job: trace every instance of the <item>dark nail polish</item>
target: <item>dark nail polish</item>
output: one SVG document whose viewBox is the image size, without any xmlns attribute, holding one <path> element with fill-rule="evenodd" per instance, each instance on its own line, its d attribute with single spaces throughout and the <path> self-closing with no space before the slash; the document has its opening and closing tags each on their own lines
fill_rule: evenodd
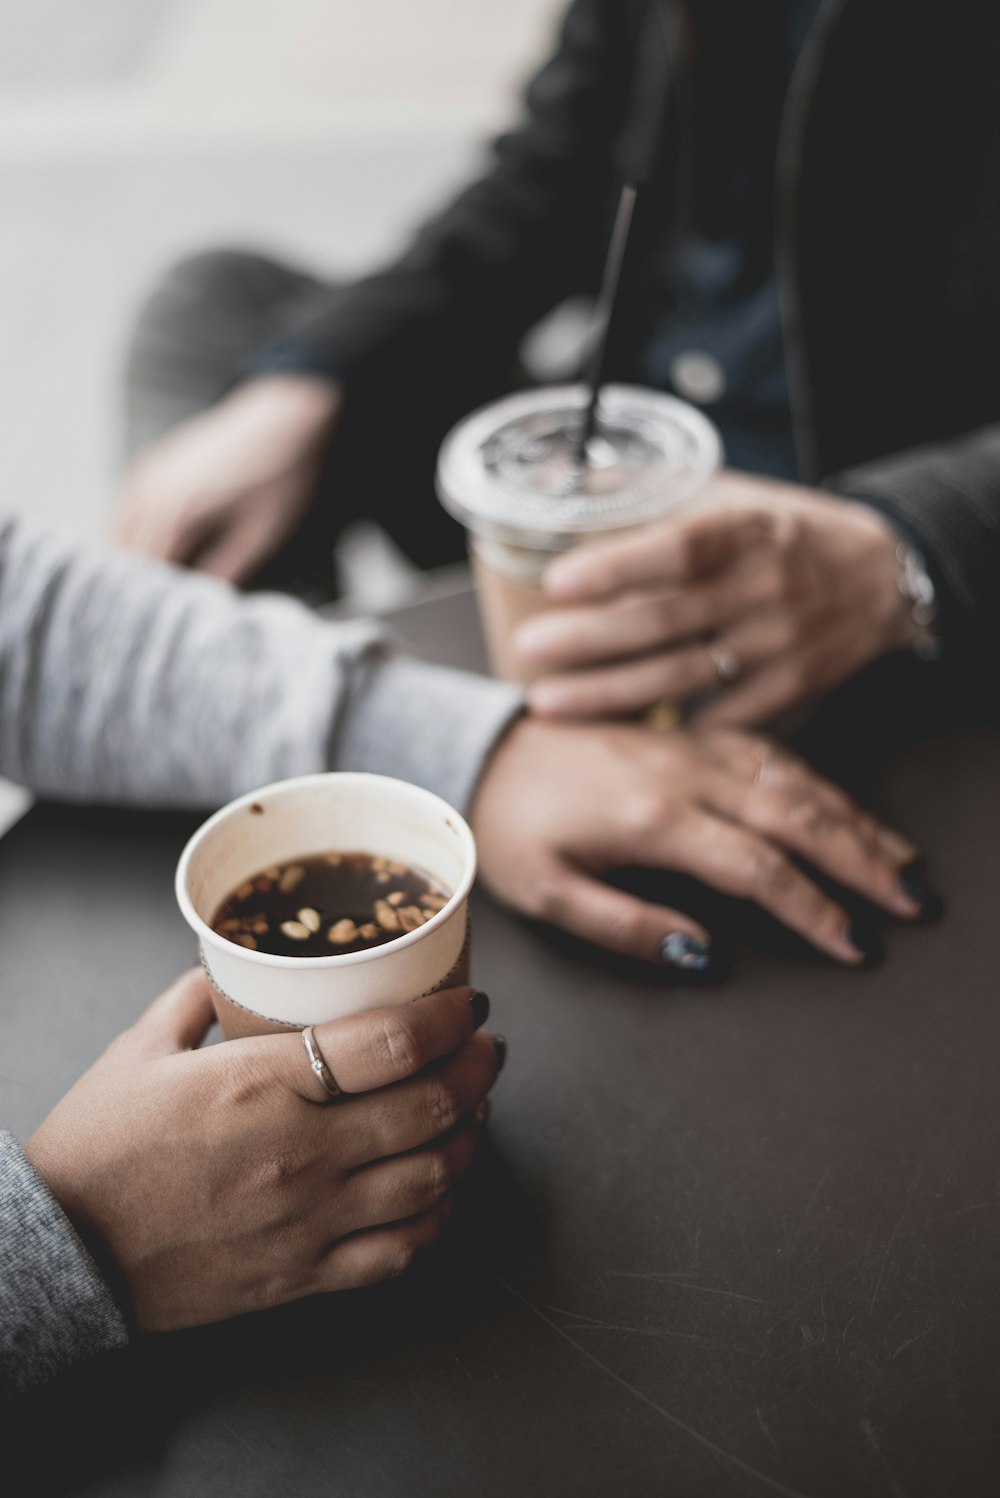
<svg viewBox="0 0 1000 1498">
<path fill-rule="evenodd" d="M 504 1067 L 507 1055 L 508 1045 L 506 1038 L 496 1033 L 493 1037 L 493 1041 L 497 1057 L 498 1067 L 498 1071 L 502 1071 Z"/>
<path fill-rule="evenodd" d="M 900 889 L 907 898 L 917 903 L 923 904 L 928 892 L 926 877 L 926 861 L 921 857 L 917 857 L 903 867 L 899 874 L 898 883 Z"/>
<path fill-rule="evenodd" d="M 926 874 L 926 863 L 923 858 L 917 857 L 905 866 L 900 873 L 898 883 L 900 889 L 906 897 L 920 906 L 918 920 L 921 924 L 933 922 L 944 914 L 944 904 L 941 898 L 929 885 Z"/>
<path fill-rule="evenodd" d="M 488 1016 L 490 1009 L 490 1001 L 488 995 L 482 991 L 475 991 L 470 996 L 469 1001 L 473 1016 L 474 1028 L 478 1029 L 483 1025 Z"/>
<path fill-rule="evenodd" d="M 686 932 L 674 932 L 666 937 L 661 946 L 661 960 L 665 964 L 682 970 L 704 972 L 711 966 L 712 956 L 710 945 L 704 940 Z"/>
<path fill-rule="evenodd" d="M 845 929 L 845 935 L 847 940 L 863 958 L 862 967 L 871 968 L 881 963 L 884 958 L 884 948 L 880 937 L 873 927 L 861 920 L 855 919 L 850 922 Z"/>
</svg>

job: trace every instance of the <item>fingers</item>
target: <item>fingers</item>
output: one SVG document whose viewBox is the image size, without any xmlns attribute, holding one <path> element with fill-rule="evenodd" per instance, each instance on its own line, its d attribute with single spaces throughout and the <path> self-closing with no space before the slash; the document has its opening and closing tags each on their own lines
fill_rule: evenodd
<svg viewBox="0 0 1000 1498">
<path fill-rule="evenodd" d="M 670 862 L 728 894 L 754 901 L 784 924 L 836 960 L 860 966 L 870 954 L 856 943 L 847 912 L 801 872 L 779 848 L 746 827 L 733 825 L 707 812 L 690 811 L 670 832 Z"/>
<path fill-rule="evenodd" d="M 423 1149 L 365 1166 L 356 1172 L 343 1187 L 339 1207 L 346 1208 L 354 1231 L 418 1216 L 440 1204 L 454 1188 L 471 1165 L 482 1129 L 481 1119 L 474 1118 L 447 1137 Z M 485 1117 L 486 1103 L 480 1106 Z"/>
<path fill-rule="evenodd" d="M 209 984 L 201 969 L 192 969 L 183 975 L 150 1006 L 128 1033 L 148 1055 L 166 1055 L 193 1049 L 200 1045 L 215 1018 Z"/>
<path fill-rule="evenodd" d="M 901 874 L 917 855 L 916 847 L 863 812 L 843 791 L 790 756 L 772 756 L 769 776 L 712 776 L 704 799 L 723 815 L 740 822 L 808 859 L 815 867 L 903 918 L 919 915 L 922 906 L 900 883 Z"/>
<path fill-rule="evenodd" d="M 807 642 L 798 638 L 776 612 L 748 622 L 740 630 L 731 632 L 720 644 L 731 645 L 750 670 L 738 681 L 696 711 L 692 721 L 704 727 L 748 727 L 764 724 L 788 708 L 815 699 L 853 673 L 860 663 L 853 652 L 849 629 L 832 634 L 827 628 Z"/>
<path fill-rule="evenodd" d="M 115 531 L 115 539 L 123 547 L 154 559 L 178 565 L 188 565 L 208 541 L 217 523 L 211 514 L 189 509 L 179 495 L 161 499 L 139 491 L 134 496 L 126 495 L 121 517 Z"/>
<path fill-rule="evenodd" d="M 864 820 L 827 803 L 807 789 L 800 792 L 779 791 L 758 787 L 745 791 L 730 782 L 732 793 L 714 796 L 718 809 L 802 856 L 843 885 L 856 891 L 903 918 L 917 915 L 920 907 L 899 887 L 900 867 L 878 840 Z"/>
<path fill-rule="evenodd" d="M 618 954 L 675 969 L 707 971 L 711 960 L 711 940 L 704 927 L 684 914 L 628 894 L 568 866 L 555 876 L 546 892 L 541 917 L 576 936 Z"/>
<path fill-rule="evenodd" d="M 765 512 L 751 508 L 727 508 L 637 528 L 619 539 L 580 546 L 558 558 L 546 573 L 545 590 L 552 599 L 569 602 L 601 598 L 626 589 L 658 584 L 684 585 L 727 564 L 768 537 L 772 522 Z"/>
<path fill-rule="evenodd" d="M 515 645 L 526 665 L 537 671 L 553 671 L 568 667 L 580 667 L 625 657 L 705 636 L 715 636 L 724 627 L 741 618 L 756 619 L 773 607 L 776 585 L 774 569 L 761 565 L 759 555 L 740 551 L 722 577 L 684 587 L 642 593 L 630 592 L 594 604 L 550 609 L 529 616 L 515 632 Z"/>
<path fill-rule="evenodd" d="M 719 588 L 713 585 L 652 596 L 630 594 L 596 606 L 563 608 L 534 614 L 521 624 L 515 634 L 515 646 L 523 661 L 533 669 L 550 671 L 568 667 L 580 667 L 633 655 L 713 630 L 723 618 L 741 607 L 743 600 L 734 596 L 734 590 Z"/>
<path fill-rule="evenodd" d="M 532 712 L 542 718 L 574 718 L 627 716 L 664 700 L 679 702 L 711 690 L 718 685 L 717 671 L 705 645 L 699 644 L 596 669 L 544 677 L 528 686 L 527 697 Z"/>
<path fill-rule="evenodd" d="M 442 1203 L 410 1221 L 377 1228 L 340 1240 L 327 1254 L 319 1267 L 313 1289 L 314 1293 L 332 1292 L 359 1288 L 398 1276 L 407 1270 L 418 1256 L 434 1245 L 447 1222 L 451 1209 L 451 1200 L 447 1197 Z"/>
<path fill-rule="evenodd" d="M 338 1151 L 341 1162 L 353 1168 L 419 1148 L 450 1132 L 478 1108 L 494 1084 L 502 1063 L 505 1047 L 489 1033 L 479 1032 L 446 1064 L 420 1077 L 333 1105 L 319 1115 L 338 1135 Z"/>
<path fill-rule="evenodd" d="M 234 584 L 244 583 L 257 572 L 271 552 L 275 527 L 273 518 L 267 511 L 252 512 L 244 518 L 234 518 L 222 527 L 209 543 L 202 548 L 194 559 L 198 570 Z"/>
<path fill-rule="evenodd" d="M 353 1095 L 385 1087 L 415 1076 L 433 1062 L 460 1050 L 487 1016 L 490 1003 L 486 995 L 466 986 L 430 994 L 410 1004 L 396 1005 L 359 1013 L 315 1027 L 312 1038 L 342 1091 Z M 311 1101 L 326 1101 L 325 1094 L 308 1067 L 300 1033 L 266 1039 L 268 1058 L 280 1082 Z M 260 1047 L 260 1040 L 239 1043 Z"/>
<path fill-rule="evenodd" d="M 738 683 L 697 708 L 690 720 L 700 727 L 753 727 L 766 725 L 787 709 L 817 695 L 821 690 L 820 682 L 813 683 L 808 691 L 803 688 L 808 676 L 796 659 L 773 661 L 758 670 L 750 672 Z"/>
<path fill-rule="evenodd" d="M 634 713 L 662 700 L 681 700 L 716 692 L 721 684 L 716 662 L 719 650 L 734 655 L 743 673 L 752 673 L 777 656 L 784 658 L 792 646 L 792 625 L 786 613 L 764 606 L 771 580 L 762 569 L 745 569 L 727 573 L 723 584 L 638 604 L 632 599 L 627 608 L 640 619 L 637 627 L 651 632 L 657 614 L 665 626 L 671 613 L 680 621 L 701 614 L 701 631 L 712 638 L 657 650 L 596 669 L 576 669 L 570 673 L 546 675 L 529 687 L 529 705 L 541 717 L 578 717 Z M 562 620 L 593 616 L 585 647 L 591 655 L 599 650 L 599 633 L 592 622 L 604 615 L 625 615 L 625 603 L 586 610 L 564 610 L 532 617 L 521 629 L 533 628 L 542 639 L 544 629 L 554 633 L 553 620 L 559 625 L 558 649 L 568 660 L 573 641 L 561 631 Z M 739 686 L 726 688 L 725 700 L 732 701 Z M 802 696 L 802 685 L 791 672 L 797 695 Z M 604 654 L 624 656 L 627 651 L 609 648 Z M 610 646 L 615 640 L 610 619 L 607 638 Z M 740 717 L 726 721 L 744 722 Z"/>
</svg>

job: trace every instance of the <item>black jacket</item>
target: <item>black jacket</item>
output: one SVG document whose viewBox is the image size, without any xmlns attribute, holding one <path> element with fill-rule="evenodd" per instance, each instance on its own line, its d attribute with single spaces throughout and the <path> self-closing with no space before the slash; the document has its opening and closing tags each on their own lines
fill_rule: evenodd
<svg viewBox="0 0 1000 1498">
<path fill-rule="evenodd" d="M 1000 639 L 1000 5 L 984 0 L 826 0 L 796 69 L 786 106 L 779 151 L 775 251 L 797 444 L 803 480 L 872 498 L 922 536 L 979 641 Z M 407 254 L 383 271 L 334 294 L 291 333 L 308 344 L 314 362 L 355 386 L 378 385 L 381 373 L 401 364 L 478 369 L 486 351 L 510 361 L 524 332 L 563 298 L 596 290 L 620 175 L 633 165 L 636 130 L 650 107 L 649 56 L 653 45 L 666 48 L 664 117 L 630 257 L 612 374 L 629 379 L 651 322 L 653 249 L 661 250 L 676 211 L 678 170 L 670 80 L 679 76 L 673 0 L 652 0 L 658 31 L 652 38 L 646 0 L 575 0 L 567 13 L 557 51 L 528 87 L 524 121 L 495 144 L 493 167 L 421 230 Z"/>
</svg>

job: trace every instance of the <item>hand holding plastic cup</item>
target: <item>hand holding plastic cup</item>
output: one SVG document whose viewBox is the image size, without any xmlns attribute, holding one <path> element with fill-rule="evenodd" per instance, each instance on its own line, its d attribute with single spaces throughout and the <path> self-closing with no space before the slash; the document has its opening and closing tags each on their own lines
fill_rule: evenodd
<svg viewBox="0 0 1000 1498">
<path fill-rule="evenodd" d="M 720 464 L 721 445 L 714 427 L 700 411 L 660 392 L 623 385 L 607 385 L 601 390 L 598 432 L 587 445 L 588 467 L 581 473 L 576 456 L 577 440 L 589 396 L 586 385 L 572 385 L 520 393 L 491 404 L 465 418 L 446 436 L 438 460 L 437 485 L 442 503 L 467 529 L 485 635 L 494 672 L 511 680 L 530 679 L 511 648 L 514 631 L 521 620 L 548 607 L 541 581 L 550 562 L 568 548 L 622 532 L 680 509 L 702 489 Z"/>
<path fill-rule="evenodd" d="M 226 1038 L 303 1028 L 366 1009 L 407 1002 L 429 992 L 466 983 L 469 975 L 469 893 L 477 870 L 474 838 L 464 819 L 441 798 L 408 783 L 377 775 L 331 772 L 274 783 L 231 802 L 206 821 L 184 848 L 176 873 L 176 894 L 182 913 L 199 938 L 203 967 L 211 983 L 217 1016 Z M 333 850 L 388 856 L 430 876 L 447 894 L 447 902 L 420 927 L 372 948 L 320 957 L 281 956 L 240 946 L 213 929 L 214 915 L 236 887 L 262 869 Z"/>
</svg>

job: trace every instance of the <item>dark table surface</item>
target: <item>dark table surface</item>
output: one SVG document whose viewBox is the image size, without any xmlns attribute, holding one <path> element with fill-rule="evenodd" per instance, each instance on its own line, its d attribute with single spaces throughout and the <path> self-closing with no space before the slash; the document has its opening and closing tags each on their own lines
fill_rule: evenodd
<svg viewBox="0 0 1000 1498">
<path fill-rule="evenodd" d="M 888 932 L 885 966 L 855 975 L 751 932 L 726 987 L 695 991 L 642 980 L 567 951 L 477 896 L 474 972 L 511 1044 L 486 1148 L 465 1190 L 445 1246 L 402 1282 L 198 1331 L 143 1340 L 22 1402 L 5 1443 L 4 1466 L 17 1494 L 390 1498 L 442 1495 L 618 1495 L 726 1498 L 730 1495 L 992 1495 L 1000 1491 L 998 1132 L 997 849 L 1000 844 L 1000 734 L 982 729 L 929 738 L 893 761 L 875 783 L 875 803 L 928 848 L 950 912 L 939 926 Z M 0 844 L 0 1118 L 23 1138 L 115 1032 L 196 955 L 172 898 L 172 867 L 195 818 L 115 814 L 39 806 Z M 468 595 L 455 594 L 397 616 L 416 647 L 441 660 L 476 665 L 480 648 Z"/>
</svg>

